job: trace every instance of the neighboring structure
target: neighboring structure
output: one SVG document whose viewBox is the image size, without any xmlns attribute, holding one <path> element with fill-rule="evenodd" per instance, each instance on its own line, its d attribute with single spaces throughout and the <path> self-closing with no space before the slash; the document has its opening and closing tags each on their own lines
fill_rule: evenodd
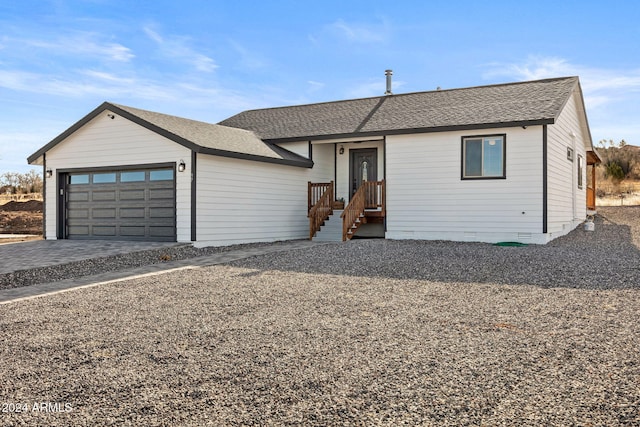
<svg viewBox="0 0 640 427">
<path fill-rule="evenodd" d="M 306 238 L 315 234 L 323 223 L 336 223 L 338 215 L 331 217 L 334 199 L 345 199 L 341 238 L 349 239 L 363 222 L 379 223 L 386 239 L 439 239 L 467 241 L 545 243 L 570 231 L 586 218 L 588 186 L 594 191 L 595 181 L 587 183 L 586 166 L 600 161 L 593 148 L 578 77 L 568 77 L 527 82 L 395 95 L 288 107 L 246 111 L 214 125 L 108 103 L 103 104 L 27 159 L 45 170 L 45 238 L 77 238 L 161 240 L 192 242 L 199 246 Z"/>
</svg>

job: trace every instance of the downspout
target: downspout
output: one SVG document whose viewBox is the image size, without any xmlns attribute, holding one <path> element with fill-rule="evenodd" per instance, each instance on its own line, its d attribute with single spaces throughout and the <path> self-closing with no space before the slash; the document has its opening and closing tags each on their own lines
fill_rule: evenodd
<svg viewBox="0 0 640 427">
<path fill-rule="evenodd" d="M 43 200 L 43 216 L 42 223 L 43 239 L 47 240 L 46 231 L 46 221 L 47 201 L 46 192 L 47 182 L 47 178 L 46 153 L 43 153 L 43 186 L 42 190 Z"/>
<path fill-rule="evenodd" d="M 191 155 L 191 241 L 193 242 L 197 241 L 197 186 L 196 188 L 197 180 L 197 155 L 196 151 L 192 150 Z"/>
<path fill-rule="evenodd" d="M 542 170 L 543 175 L 542 179 L 542 183 L 543 187 L 542 190 L 543 194 L 542 209 L 542 230 L 543 234 L 548 234 L 548 169 L 547 165 L 548 149 L 547 124 L 544 124 L 542 130 L 543 147 L 542 160 L 543 161 Z"/>
<path fill-rule="evenodd" d="M 383 135 L 383 175 L 385 194 L 388 189 L 388 183 L 386 178 L 387 174 L 387 156 L 386 152 L 387 148 L 387 135 Z M 387 228 L 388 202 L 388 198 L 386 193 L 384 199 L 386 205 L 385 208 L 385 212 L 383 220 L 384 222 L 384 226 L 385 238 L 386 236 Z"/>
<path fill-rule="evenodd" d="M 571 162 L 571 170 L 572 180 L 571 178 L 572 187 L 571 191 L 572 197 L 572 221 L 576 220 L 577 214 L 576 198 L 577 196 L 577 185 L 576 181 L 577 177 L 576 166 L 579 170 L 578 153 L 576 150 L 576 134 L 572 131 L 570 135 L 572 142 L 572 149 L 574 154 L 575 160 Z"/>
<path fill-rule="evenodd" d="M 335 182 L 334 189 L 334 200 L 336 200 L 337 196 L 337 188 L 338 184 L 337 179 L 337 143 L 334 143 L 334 184 Z"/>
</svg>

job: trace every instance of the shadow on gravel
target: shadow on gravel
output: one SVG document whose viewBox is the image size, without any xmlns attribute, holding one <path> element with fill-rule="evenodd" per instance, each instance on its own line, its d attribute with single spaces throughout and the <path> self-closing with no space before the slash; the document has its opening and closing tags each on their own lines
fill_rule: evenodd
<svg viewBox="0 0 640 427">
<path fill-rule="evenodd" d="M 481 243 L 430 241 L 361 240 L 317 246 L 301 251 L 290 251 L 251 258 L 231 263 L 236 266 L 258 269 L 355 276 L 366 278 L 384 277 L 403 279 L 415 279 L 454 283 L 466 282 L 517 285 L 533 285 L 547 288 L 556 287 L 591 289 L 619 289 L 640 288 L 640 251 L 634 244 L 630 226 L 610 222 L 602 217 L 596 217 L 595 232 L 586 232 L 581 226 L 572 232 L 545 245 L 531 245 L 524 247 L 502 247 Z"/>
</svg>

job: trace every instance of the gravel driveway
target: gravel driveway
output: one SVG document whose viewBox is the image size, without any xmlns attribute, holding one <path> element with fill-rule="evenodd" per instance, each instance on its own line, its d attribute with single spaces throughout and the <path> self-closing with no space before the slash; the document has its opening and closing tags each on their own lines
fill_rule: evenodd
<svg viewBox="0 0 640 427">
<path fill-rule="evenodd" d="M 204 425 L 594 425 L 640 425 L 640 249 L 640 208 L 602 209 L 594 234 L 578 230 L 544 247 L 498 247 L 483 244 L 365 240 L 247 259 L 221 266 L 185 270 L 0 306 L 0 364 L 2 409 L 14 411 L 0 413 L 1 425 L 143 425 L 147 426 Z M 27 412 L 15 413 L 16 402 Z"/>
</svg>

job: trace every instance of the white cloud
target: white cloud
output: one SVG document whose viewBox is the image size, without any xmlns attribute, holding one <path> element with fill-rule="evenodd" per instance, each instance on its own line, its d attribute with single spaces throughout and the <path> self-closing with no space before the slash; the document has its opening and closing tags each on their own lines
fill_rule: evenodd
<svg viewBox="0 0 640 427">
<path fill-rule="evenodd" d="M 130 85 L 135 84 L 135 79 L 131 78 L 120 77 L 116 75 L 109 73 L 101 71 L 91 70 L 84 70 L 79 73 L 95 79 L 102 80 L 107 82 L 121 84 L 125 84 Z"/>
<path fill-rule="evenodd" d="M 135 76 L 122 76 L 97 70 L 71 70 L 63 76 L 58 76 L 34 73 L 26 73 L 20 70 L 0 70 L 0 89 L 7 89 L 26 95 L 33 94 L 41 98 L 48 96 L 71 99 L 77 102 L 88 99 L 107 100 L 139 104 L 144 108 L 157 109 L 163 104 L 175 109 L 174 114 L 182 115 L 178 112 L 187 106 L 198 111 L 210 111 L 212 115 L 219 110 L 219 119 L 242 110 L 256 107 L 257 100 L 250 96 L 227 89 L 219 89 L 214 82 L 198 79 L 162 77 L 162 80 Z"/>
<path fill-rule="evenodd" d="M 211 72 L 218 68 L 218 66 L 213 59 L 201 54 L 196 54 L 192 62 L 198 71 L 207 72 Z"/>
<path fill-rule="evenodd" d="M 159 44 L 163 44 L 164 40 L 161 35 L 149 27 L 147 26 L 148 27 L 143 27 L 143 30 L 148 37 L 155 42 Z"/>
<path fill-rule="evenodd" d="M 384 20 L 378 24 L 348 23 L 341 19 L 329 25 L 328 28 L 331 32 L 336 33 L 350 42 L 357 43 L 378 43 L 385 42 L 388 38 L 390 30 L 388 25 Z"/>
<path fill-rule="evenodd" d="M 499 76 L 505 76 L 514 78 L 518 80 L 535 80 L 553 77 L 558 77 L 575 75 L 575 67 L 571 66 L 565 59 L 553 57 L 530 56 L 522 63 L 513 63 L 509 64 L 499 63 L 495 63 L 489 64 L 490 70 L 484 74 L 485 78 L 491 78 Z"/>
<path fill-rule="evenodd" d="M 233 48 L 240 56 L 240 62 L 243 67 L 251 69 L 260 69 L 266 67 L 267 61 L 260 54 L 253 51 L 251 51 L 236 41 L 230 40 L 230 44 Z"/>
<path fill-rule="evenodd" d="M 131 49 L 121 44 L 107 41 L 101 40 L 102 36 L 98 34 L 87 32 L 78 32 L 68 35 L 61 35 L 50 40 L 36 39 L 22 39 L 18 38 L 10 39 L 5 39 L 7 44 L 19 53 L 25 48 L 30 49 L 41 50 L 43 55 L 72 56 L 81 55 L 85 57 L 96 57 L 106 61 L 123 62 L 128 62 L 135 57 Z"/>
<path fill-rule="evenodd" d="M 530 56 L 520 63 L 494 63 L 487 65 L 487 71 L 483 76 L 488 79 L 493 79 L 497 77 L 505 77 L 517 80 L 531 80 L 567 76 L 579 76 L 583 92 L 592 135 L 595 142 L 601 139 L 613 139 L 617 141 L 624 139 L 631 144 L 640 145 L 640 127 L 636 126 L 637 121 L 640 116 L 640 69 L 628 69 L 600 68 L 572 63 L 564 58 L 537 56 Z"/>
<path fill-rule="evenodd" d="M 194 67 L 197 71 L 210 73 L 219 68 L 213 59 L 206 55 L 197 51 L 189 45 L 191 41 L 188 37 L 174 37 L 168 38 L 163 36 L 157 31 L 147 26 L 142 29 L 148 37 L 157 44 L 160 52 L 164 57 L 184 62 Z"/>
<path fill-rule="evenodd" d="M 484 73 L 484 78 L 491 79 L 498 77 L 506 77 L 518 80 L 534 80 L 548 78 L 570 76 L 579 76 L 582 89 L 590 107 L 595 108 L 606 105 L 626 97 L 631 92 L 640 92 L 640 70 L 623 70 L 589 67 L 571 63 L 566 59 L 555 57 L 530 56 L 521 63 L 491 63 L 486 67 L 490 69 Z"/>
<path fill-rule="evenodd" d="M 310 80 L 306 82 L 309 84 L 309 91 L 314 92 L 320 90 L 325 87 L 325 83 Z"/>
<path fill-rule="evenodd" d="M 102 48 L 102 52 L 113 61 L 127 62 L 134 58 L 135 56 L 130 49 L 126 47 L 116 43 L 111 43 L 103 46 L 97 46 L 97 50 L 100 51 Z"/>
</svg>

